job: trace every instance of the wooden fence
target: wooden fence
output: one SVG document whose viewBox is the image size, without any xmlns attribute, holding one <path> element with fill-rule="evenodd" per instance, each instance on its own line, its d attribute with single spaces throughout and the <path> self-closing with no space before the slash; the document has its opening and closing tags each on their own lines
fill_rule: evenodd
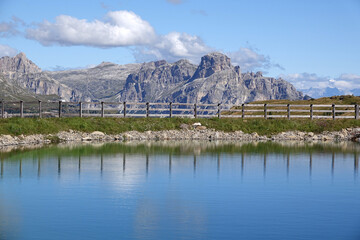
<svg viewBox="0 0 360 240">
<path fill-rule="evenodd" d="M 285 118 L 290 119 L 295 118 L 326 119 L 341 119 L 348 118 L 359 119 L 359 105 L 321 105 L 311 104 L 307 105 L 287 104 L 244 104 L 240 105 L 218 104 L 199 104 L 177 103 L 161 103 L 107 102 L 43 102 L 39 101 L 35 102 L 14 102 L 0 101 L 1 111 L 1 118 L 18 117 L 83 117 L 97 116 L 102 117 L 157 117 L 161 118 L 166 117 L 211 118 L 213 117 L 222 118 Z"/>
</svg>

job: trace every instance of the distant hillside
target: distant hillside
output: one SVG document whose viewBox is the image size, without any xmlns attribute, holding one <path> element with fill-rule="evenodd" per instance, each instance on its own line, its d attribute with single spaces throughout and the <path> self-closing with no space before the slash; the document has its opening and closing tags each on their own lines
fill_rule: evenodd
<svg viewBox="0 0 360 240">
<path fill-rule="evenodd" d="M 43 101 L 54 100 L 59 100 L 59 96 L 55 95 L 42 95 L 36 94 L 23 87 L 13 83 L 5 78 L 1 73 L 0 76 L 0 102 L 1 100 L 12 101 L 35 101 L 39 100 Z"/>
<path fill-rule="evenodd" d="M 344 91 L 346 90 L 342 90 L 335 87 L 327 87 L 325 88 L 314 88 L 304 89 L 300 89 L 300 91 L 309 96 L 313 98 L 318 98 L 327 97 L 344 95 L 351 94 L 357 96 L 359 96 L 360 94 L 360 89 L 358 88 L 351 89 Z"/>
<path fill-rule="evenodd" d="M 6 80 L 6 84 L 10 86 L 15 86 L 18 88 L 26 89 L 30 92 L 34 94 L 41 95 L 56 95 L 65 100 L 70 101 L 75 101 L 80 100 L 80 93 L 63 84 L 62 84 L 54 79 L 45 72 L 44 72 L 30 60 L 26 56 L 24 53 L 20 53 L 14 57 L 4 57 L 0 58 L 0 72 L 2 75 L 3 80 Z M 14 96 L 14 91 L 10 91 L 8 94 L 16 98 L 16 93 Z M 6 93 L 5 89 L 10 89 L 11 88 L 5 88 L 2 90 L 4 97 Z M 18 97 L 23 96 L 19 95 Z"/>
</svg>

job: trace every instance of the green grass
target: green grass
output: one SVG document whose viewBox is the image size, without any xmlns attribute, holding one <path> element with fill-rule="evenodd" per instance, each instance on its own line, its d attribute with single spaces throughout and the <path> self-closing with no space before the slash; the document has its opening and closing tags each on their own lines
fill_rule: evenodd
<svg viewBox="0 0 360 240">
<path fill-rule="evenodd" d="M 142 132 L 145 131 L 153 131 L 179 129 L 182 123 L 189 124 L 196 122 L 200 122 L 208 128 L 228 132 L 240 130 L 247 133 L 251 133 L 256 132 L 261 135 L 270 135 L 285 131 L 291 131 L 295 130 L 318 133 L 325 131 L 338 131 L 344 128 L 355 127 L 360 127 L 360 121 L 352 119 L 326 120 L 292 119 L 293 120 L 279 119 L 248 119 L 244 120 L 235 118 L 219 119 L 215 118 L 209 119 L 163 118 L 106 118 L 93 117 L 89 118 L 49 118 L 45 119 L 31 118 L 18 118 L 0 119 L 0 135 L 5 134 L 14 135 L 51 134 L 72 129 L 77 131 L 86 132 L 101 131 L 108 134 L 119 134 L 128 131 L 134 130 Z"/>
</svg>

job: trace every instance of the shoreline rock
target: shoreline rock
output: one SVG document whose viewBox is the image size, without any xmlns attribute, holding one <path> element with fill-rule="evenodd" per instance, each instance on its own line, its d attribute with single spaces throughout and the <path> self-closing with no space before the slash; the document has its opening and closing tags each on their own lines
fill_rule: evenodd
<svg viewBox="0 0 360 240">
<path fill-rule="evenodd" d="M 141 140 L 211 140 L 209 141 L 218 140 L 256 141 L 329 141 L 349 141 L 360 142 L 360 128 L 349 128 L 333 132 L 325 132 L 318 134 L 311 132 L 291 131 L 279 133 L 271 136 L 261 136 L 255 132 L 250 134 L 239 131 L 230 132 L 216 131 L 212 129 L 200 128 L 198 126 L 194 128 L 183 128 L 179 130 L 149 131 L 142 132 L 130 131 L 119 134 L 108 134 L 98 131 L 90 133 L 85 133 L 71 130 L 60 132 L 56 134 L 51 134 L 43 135 L 39 134 L 26 136 L 22 135 L 18 136 L 0 135 L 0 147 L 9 146 L 22 145 L 46 144 L 64 142 L 111 142 L 118 141 Z"/>
</svg>

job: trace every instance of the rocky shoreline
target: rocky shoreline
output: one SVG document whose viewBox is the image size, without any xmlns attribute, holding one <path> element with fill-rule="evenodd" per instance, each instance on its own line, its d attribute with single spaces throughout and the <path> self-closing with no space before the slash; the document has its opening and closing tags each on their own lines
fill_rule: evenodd
<svg viewBox="0 0 360 240">
<path fill-rule="evenodd" d="M 212 129 L 208 129 L 204 126 L 198 123 L 191 126 L 191 125 L 182 124 L 179 130 L 149 131 L 142 132 L 130 131 L 119 134 L 108 134 L 98 131 L 87 133 L 75 131 L 71 130 L 54 134 L 41 135 L 41 134 L 25 136 L 23 135 L 18 136 L 0 135 L 0 147 L 22 145 L 47 144 L 65 142 L 107 142 L 120 141 L 143 140 L 226 140 L 249 141 L 285 141 L 289 140 L 294 141 L 351 141 L 360 142 L 360 128 L 349 128 L 334 132 L 325 132 L 318 134 L 310 132 L 292 131 L 284 132 L 270 136 L 261 136 L 256 133 L 249 134 L 241 131 L 228 132 L 218 131 Z"/>
</svg>

